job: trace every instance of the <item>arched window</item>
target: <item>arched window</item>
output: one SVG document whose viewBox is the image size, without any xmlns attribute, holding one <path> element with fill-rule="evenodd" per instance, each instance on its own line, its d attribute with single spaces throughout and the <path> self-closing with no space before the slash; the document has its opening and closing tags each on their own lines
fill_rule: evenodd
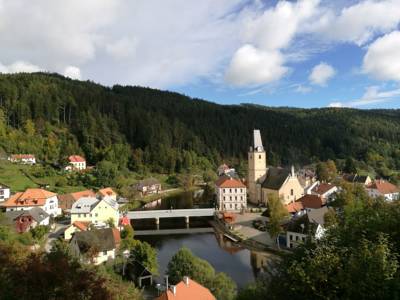
<svg viewBox="0 0 400 300">
<path fill-rule="evenodd" d="M 294 194 L 294 192 L 292 188 L 290 192 L 291 194 L 292 197 Z"/>
</svg>

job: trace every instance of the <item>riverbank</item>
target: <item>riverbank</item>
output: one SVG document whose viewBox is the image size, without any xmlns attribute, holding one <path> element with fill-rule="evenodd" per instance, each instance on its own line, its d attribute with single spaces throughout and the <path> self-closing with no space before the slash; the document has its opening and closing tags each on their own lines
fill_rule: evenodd
<svg viewBox="0 0 400 300">
<path fill-rule="evenodd" d="M 224 222 L 217 218 L 215 220 L 211 221 L 211 225 L 219 232 L 227 235 L 231 237 L 237 241 L 237 244 L 251 251 L 259 251 L 272 253 L 278 255 L 282 255 L 289 252 L 287 250 L 279 249 L 274 241 L 269 236 L 268 232 L 263 232 L 253 228 L 252 224 L 253 220 L 256 220 L 266 218 L 261 216 L 261 214 L 251 213 L 246 213 L 242 215 L 237 214 L 237 219 L 233 223 L 229 224 L 232 229 L 229 229 Z"/>
</svg>

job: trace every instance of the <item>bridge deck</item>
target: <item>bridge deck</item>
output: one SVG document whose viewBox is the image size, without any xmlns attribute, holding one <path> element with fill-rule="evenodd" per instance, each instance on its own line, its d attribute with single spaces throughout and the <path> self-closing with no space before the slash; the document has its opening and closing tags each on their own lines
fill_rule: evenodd
<svg viewBox="0 0 400 300">
<path fill-rule="evenodd" d="M 205 233 L 209 233 L 214 232 L 214 231 L 213 227 L 208 227 L 206 228 L 192 228 L 184 229 L 186 228 L 180 229 L 169 229 L 149 230 L 135 230 L 135 236 L 154 235 L 171 235 L 184 234 Z"/>
<path fill-rule="evenodd" d="M 130 219 L 138 219 L 161 218 L 167 218 L 190 217 L 203 217 L 212 216 L 216 213 L 214 208 L 202 208 L 198 209 L 184 209 L 162 210 L 158 210 L 136 211 L 129 211 L 126 216 Z"/>
</svg>

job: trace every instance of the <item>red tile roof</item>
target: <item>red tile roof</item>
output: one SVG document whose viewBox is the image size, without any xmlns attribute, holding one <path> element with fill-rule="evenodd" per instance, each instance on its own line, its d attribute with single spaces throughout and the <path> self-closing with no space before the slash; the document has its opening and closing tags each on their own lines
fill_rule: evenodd
<svg viewBox="0 0 400 300">
<path fill-rule="evenodd" d="M 175 286 L 176 290 L 175 295 L 170 288 L 154 300 L 216 300 L 216 299 L 209 290 L 190 278 L 188 278 L 188 285 L 183 281 L 180 282 Z"/>
<path fill-rule="evenodd" d="M 75 155 L 70 155 L 72 156 L 68 156 L 70 157 L 68 158 L 70 162 L 84 162 L 86 161 L 85 158 L 81 157 L 83 156 Z"/>
<path fill-rule="evenodd" d="M 237 179 L 231 177 L 225 176 L 221 176 L 216 182 L 216 186 L 219 188 L 246 188 L 246 186 L 244 184 L 244 183 Z"/>
<path fill-rule="evenodd" d="M 113 196 L 118 195 L 111 189 L 113 188 L 108 187 L 106 188 L 101 189 L 97 192 L 102 196 Z"/>
<path fill-rule="evenodd" d="M 304 208 L 301 202 L 297 201 L 295 202 L 293 202 L 286 205 L 286 209 L 287 209 L 289 213 L 296 213 L 304 209 Z"/>
<path fill-rule="evenodd" d="M 370 189 L 374 189 L 378 190 L 381 194 L 388 194 L 397 193 L 399 192 L 399 188 L 389 182 L 382 180 L 377 180 L 375 181 L 366 187 Z"/>
<path fill-rule="evenodd" d="M 317 194 L 322 195 L 324 194 L 333 188 L 335 188 L 335 186 L 331 184 L 327 183 L 321 183 L 312 189 L 312 193 L 313 192 Z"/>
<path fill-rule="evenodd" d="M 306 208 L 310 208 L 315 209 L 320 208 L 325 204 L 325 200 L 324 200 L 318 195 L 313 195 L 307 194 L 297 200 L 299 202 L 301 202 L 303 207 Z"/>
<path fill-rule="evenodd" d="M 71 224 L 76 227 L 82 231 L 86 231 L 88 229 L 90 222 L 80 221 L 76 221 Z"/>
<path fill-rule="evenodd" d="M 12 207 L 37 206 L 43 206 L 48 198 L 55 196 L 56 196 L 56 194 L 45 190 L 43 189 L 28 189 L 24 192 L 20 192 L 15 194 L 2 204 L 2 206 L 7 207 Z"/>
</svg>

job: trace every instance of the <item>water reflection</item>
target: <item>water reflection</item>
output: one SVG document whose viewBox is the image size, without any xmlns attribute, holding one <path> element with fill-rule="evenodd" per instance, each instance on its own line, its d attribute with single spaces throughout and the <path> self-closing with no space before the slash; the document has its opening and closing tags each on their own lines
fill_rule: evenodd
<svg viewBox="0 0 400 300">
<path fill-rule="evenodd" d="M 259 252 L 250 251 L 237 245 L 228 239 L 224 238 L 223 234 L 217 233 L 201 233 L 203 234 L 179 235 L 137 236 L 137 238 L 148 242 L 158 250 L 158 259 L 160 267 L 160 274 L 164 274 L 167 268 L 168 263 L 172 257 L 180 248 L 185 247 L 189 248 L 194 254 L 201 258 L 206 260 L 219 272 L 223 272 L 227 274 L 241 287 L 254 280 L 258 275 L 264 271 L 272 257 L 271 254 Z"/>
</svg>

